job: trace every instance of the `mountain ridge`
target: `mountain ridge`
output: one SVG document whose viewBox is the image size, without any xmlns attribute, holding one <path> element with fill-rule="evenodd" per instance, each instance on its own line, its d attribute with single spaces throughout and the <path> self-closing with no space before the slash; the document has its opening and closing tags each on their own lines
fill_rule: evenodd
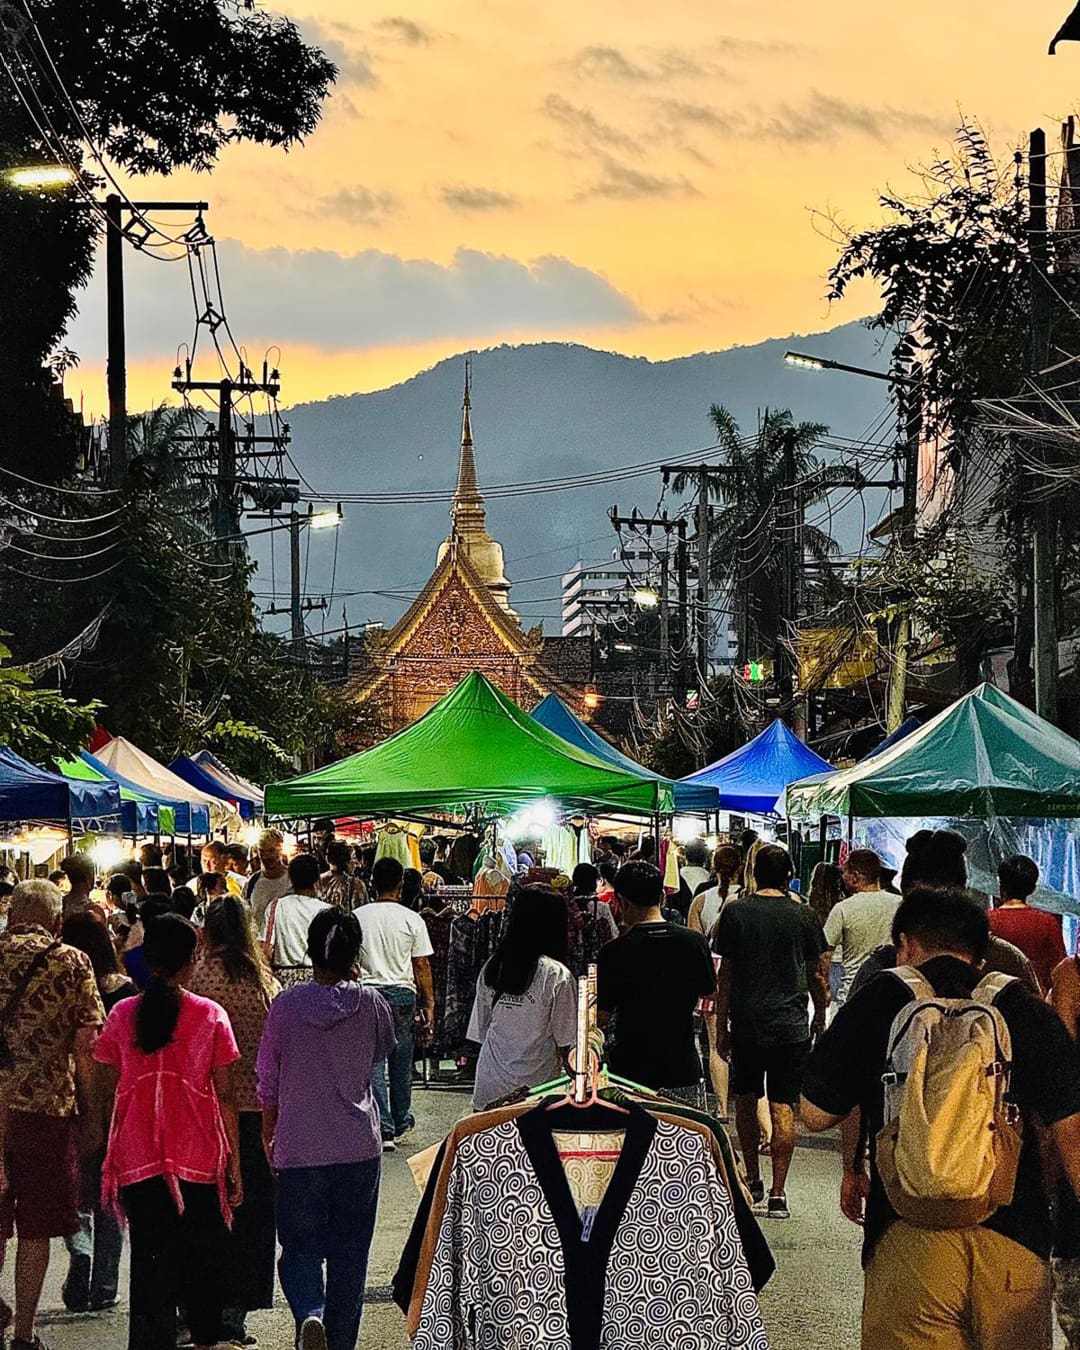
<svg viewBox="0 0 1080 1350">
<path fill-rule="evenodd" d="M 567 342 L 508 344 L 446 358 L 394 386 L 292 405 L 284 414 L 292 429 L 291 457 L 322 501 L 355 492 L 425 493 L 452 490 L 457 470 L 464 357 L 472 357 L 472 421 L 481 486 L 564 477 L 674 457 L 712 445 L 708 405 L 723 402 L 747 431 L 753 427 L 759 407 L 790 407 L 798 420 L 824 422 L 837 436 L 858 438 L 887 412 L 888 389 L 878 380 L 792 369 L 783 363 L 783 352 L 792 347 L 881 372 L 886 367 L 879 337 L 860 320 L 834 329 L 656 361 Z M 327 630 L 339 627 L 338 605 L 348 599 L 350 623 L 395 621 L 431 571 L 449 525 L 446 502 L 405 501 L 401 504 L 349 505 L 335 539 L 305 545 L 304 594 L 335 594 Z M 548 632 L 558 631 L 558 585 L 551 579 L 578 560 L 602 560 L 616 540 L 605 518 L 611 503 L 652 511 L 661 485 L 651 477 L 561 492 L 488 500 L 488 528 L 504 547 L 512 582 L 515 560 L 551 558 L 540 579 L 515 585 L 510 597 L 527 627 L 544 620 Z M 260 566 L 253 588 L 266 605 L 271 573 L 280 599 L 288 575 L 263 541 L 254 552 Z M 323 619 L 315 615 L 310 630 L 318 635 Z M 530 577 L 536 563 L 517 572 Z"/>
</svg>

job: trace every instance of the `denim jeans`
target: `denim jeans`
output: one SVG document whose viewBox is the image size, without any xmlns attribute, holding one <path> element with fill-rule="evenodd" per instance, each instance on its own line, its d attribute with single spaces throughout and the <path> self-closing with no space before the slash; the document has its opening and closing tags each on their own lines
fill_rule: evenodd
<svg viewBox="0 0 1080 1350">
<path fill-rule="evenodd" d="M 416 1003 L 415 991 L 407 987 L 389 986 L 379 988 L 378 992 L 386 999 L 393 1014 L 396 1043 L 387 1060 L 375 1065 L 372 1074 L 372 1087 L 379 1109 L 383 1141 L 392 1141 L 415 1123 L 411 1110 L 414 1035 L 413 1025 Z"/>
<path fill-rule="evenodd" d="M 80 1207 L 78 1232 L 64 1239 L 71 1260 L 62 1293 L 65 1306 L 73 1310 L 85 1309 L 89 1305 L 108 1304 L 117 1298 L 123 1235 L 120 1224 L 111 1212 L 100 1206 L 101 1172 L 104 1156 L 103 1148 L 84 1161 L 82 1171 L 82 1200 Z"/>
<path fill-rule="evenodd" d="M 296 1323 L 297 1344 L 304 1319 L 313 1316 L 323 1319 L 328 1350 L 355 1350 L 360 1330 L 369 1253 L 374 1231 L 378 1201 L 381 1158 L 358 1163 L 283 1169 L 277 1173 L 277 1231 L 282 1250 L 278 1267 L 281 1285 Z"/>
</svg>

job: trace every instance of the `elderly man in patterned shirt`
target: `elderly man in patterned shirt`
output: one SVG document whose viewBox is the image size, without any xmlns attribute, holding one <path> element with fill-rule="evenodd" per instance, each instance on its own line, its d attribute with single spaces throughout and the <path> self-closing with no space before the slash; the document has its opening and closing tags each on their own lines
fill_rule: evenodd
<svg viewBox="0 0 1080 1350">
<path fill-rule="evenodd" d="M 92 1048 L 105 1015 L 89 957 L 58 940 L 63 904 L 61 891 L 47 880 L 19 882 L 12 895 L 9 926 L 0 938 L 0 1196 L 0 1269 L 12 1234 L 18 1233 L 12 1350 L 47 1350 L 35 1333 L 34 1324 L 49 1259 L 50 1239 L 73 1235 L 78 1230 L 79 1162 L 76 1122 L 80 1100 L 86 1102 L 92 1067 Z M 0 1302 L 0 1329 L 11 1321 L 11 1310 Z"/>
</svg>

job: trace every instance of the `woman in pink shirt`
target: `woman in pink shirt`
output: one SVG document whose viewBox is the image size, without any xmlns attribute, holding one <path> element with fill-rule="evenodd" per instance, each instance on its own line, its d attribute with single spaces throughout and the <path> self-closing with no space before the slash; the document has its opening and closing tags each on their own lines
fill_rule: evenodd
<svg viewBox="0 0 1080 1350">
<path fill-rule="evenodd" d="M 147 921 L 143 948 L 151 977 L 142 995 L 116 1004 L 95 1046 L 103 1088 L 115 1097 L 102 1181 L 103 1202 L 119 1200 L 129 1222 L 131 1253 L 129 1350 L 165 1350 L 176 1345 L 177 1308 L 184 1306 L 196 1350 L 208 1350 L 220 1337 L 230 1211 L 242 1202 L 237 1115 L 233 1097 L 232 1064 L 240 1057 L 228 1016 L 219 1005 L 185 990 L 193 968 L 198 938 L 194 926 L 176 914 L 166 914 Z"/>
</svg>

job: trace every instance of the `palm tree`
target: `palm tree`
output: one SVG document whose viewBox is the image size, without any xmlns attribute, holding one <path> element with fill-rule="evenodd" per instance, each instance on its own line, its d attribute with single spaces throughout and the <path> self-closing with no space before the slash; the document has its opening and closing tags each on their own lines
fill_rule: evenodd
<svg viewBox="0 0 1080 1350">
<path fill-rule="evenodd" d="M 789 569 L 785 565 L 791 547 L 799 552 L 798 533 L 802 537 L 801 555 L 827 567 L 839 546 L 824 529 L 800 521 L 808 509 L 822 501 L 839 481 L 850 482 L 850 468 L 822 464 L 812 453 L 829 431 L 824 425 L 810 422 L 795 423 L 789 409 L 760 412 L 756 435 L 744 436 L 729 409 L 713 403 L 709 413 L 727 472 L 709 476 L 710 494 L 718 504 L 710 513 L 710 568 L 712 585 L 731 590 L 739 619 L 739 661 L 773 657 L 787 621 L 797 619 Z M 684 490 L 695 482 L 692 473 L 682 473 L 673 478 L 675 490 Z"/>
</svg>

